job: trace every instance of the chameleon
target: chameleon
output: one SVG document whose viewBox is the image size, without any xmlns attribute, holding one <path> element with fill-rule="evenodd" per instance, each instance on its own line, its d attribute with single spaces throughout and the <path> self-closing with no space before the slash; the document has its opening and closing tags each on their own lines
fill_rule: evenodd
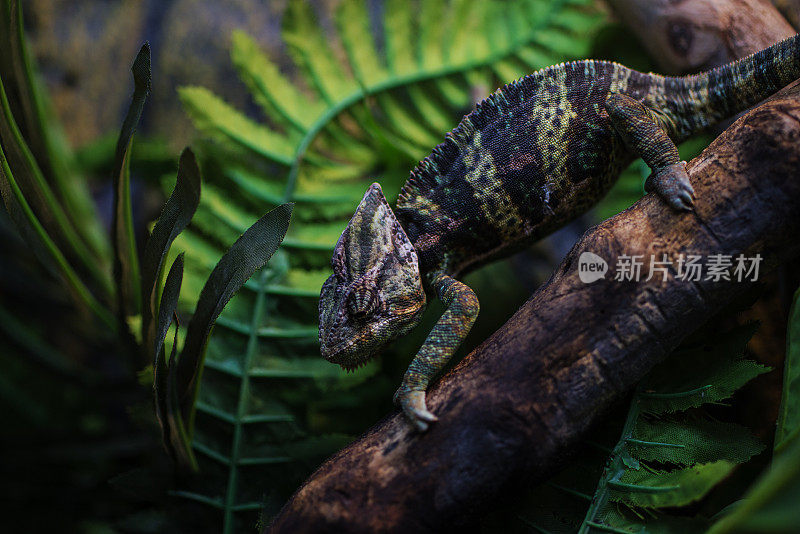
<svg viewBox="0 0 800 534">
<path fill-rule="evenodd" d="M 645 192 L 654 192 L 673 209 L 681 213 L 693 210 L 694 192 L 675 144 L 760 102 L 800 76 L 800 33 L 740 60 L 698 74 L 676 77 L 639 72 L 615 62 L 592 60 L 573 61 L 550 66 L 505 85 L 478 104 L 412 172 L 400 191 L 393 211 L 377 182 L 371 184 L 334 248 L 331 263 L 333 272 L 322 285 L 319 303 L 319 338 L 322 357 L 350 371 L 375 357 L 388 344 L 416 327 L 429 300 L 437 296 L 446 307 L 410 364 L 393 399 L 416 429 L 424 431 L 438 418 L 426 408 L 426 390 L 466 336 L 479 313 L 479 302 L 473 290 L 458 279 L 474 268 L 521 250 L 584 213 L 601 199 L 626 167 L 640 156 L 652 171 L 644 182 Z"/>
</svg>

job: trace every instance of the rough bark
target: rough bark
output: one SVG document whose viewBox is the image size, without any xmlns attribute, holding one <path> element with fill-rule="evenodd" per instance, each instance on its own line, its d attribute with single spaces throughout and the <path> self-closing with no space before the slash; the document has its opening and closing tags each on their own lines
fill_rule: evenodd
<svg viewBox="0 0 800 534">
<path fill-rule="evenodd" d="M 689 73 L 710 68 L 756 52 L 780 40 L 796 33 L 774 6 L 765 0 L 607 0 L 616 15 L 637 35 L 652 57 L 664 72 L 675 73 Z"/>
<path fill-rule="evenodd" d="M 504 326 L 429 391 L 429 407 L 441 418 L 426 434 L 414 434 L 399 413 L 384 420 L 320 467 L 289 501 L 272 525 L 273 532 L 435 532 L 451 530 L 467 523 L 496 496 L 522 482 L 529 485 L 542 480 L 556 469 L 565 452 L 575 445 L 602 413 L 693 330 L 752 284 L 734 281 L 679 282 L 671 271 L 666 281 L 617 282 L 606 278 L 586 285 L 578 277 L 579 256 L 585 251 L 600 255 L 613 268 L 622 254 L 676 258 L 679 254 L 763 256 L 766 271 L 800 254 L 800 166 L 800 89 L 796 86 L 740 118 L 687 167 L 697 195 L 695 212 L 677 214 L 651 194 L 624 212 L 587 231 L 553 275 Z"/>
<path fill-rule="evenodd" d="M 796 29 L 800 28 L 800 0 L 773 0 L 772 2 L 776 7 L 792 25 Z"/>
<path fill-rule="evenodd" d="M 617 15 L 635 32 L 665 73 L 685 73 L 714 67 L 719 64 L 746 56 L 795 33 L 794 29 L 781 18 L 781 13 L 792 21 L 796 21 L 800 0 L 779 0 L 771 3 L 765 0 L 693 0 L 689 1 L 643 0 L 607 0 Z M 759 362 L 781 370 L 783 363 L 786 322 L 794 284 L 781 287 L 777 280 L 787 276 L 784 268 L 767 281 L 763 296 L 739 320 L 759 320 L 760 326 L 750 344 L 751 353 Z M 759 376 L 740 393 L 742 416 L 741 421 L 767 442 L 771 440 L 779 407 L 782 378 L 780 371 Z M 718 134 L 733 121 L 726 121 L 712 129 Z"/>
</svg>

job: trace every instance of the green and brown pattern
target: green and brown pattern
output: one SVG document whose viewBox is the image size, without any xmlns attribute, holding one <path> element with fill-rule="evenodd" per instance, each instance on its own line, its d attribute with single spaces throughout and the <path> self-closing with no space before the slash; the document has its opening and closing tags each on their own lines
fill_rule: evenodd
<svg viewBox="0 0 800 534">
<path fill-rule="evenodd" d="M 320 301 L 320 342 L 323 356 L 347 369 L 354 369 L 366 363 L 374 353 L 389 341 L 408 331 L 416 325 L 425 307 L 426 299 L 422 284 L 415 250 L 385 199 L 379 184 L 375 183 L 369 188 L 352 219 L 335 246 L 332 262 L 333 273 L 323 285 Z"/>
<path fill-rule="evenodd" d="M 470 287 L 441 272 L 430 275 L 430 286 L 435 288 L 438 296 L 445 306 L 446 310 L 428 336 L 406 372 L 401 385 L 395 395 L 395 403 L 402 407 L 405 413 L 414 415 L 412 420 L 421 431 L 427 429 L 427 424 L 436 420 L 436 416 L 428 411 L 425 402 L 425 392 L 430 382 L 443 368 L 469 331 L 477 318 L 479 311 L 479 303 L 477 297 Z"/>
<path fill-rule="evenodd" d="M 677 210 L 691 210 L 694 194 L 674 143 L 750 107 L 800 76 L 800 36 L 795 36 L 741 60 L 691 77 L 669 77 L 636 71 L 612 62 L 585 60 L 551 66 L 501 88 L 477 106 L 414 170 L 400 193 L 395 217 L 376 185 L 372 186 L 341 238 L 333 258 L 334 275 L 324 284 L 320 305 L 320 340 L 325 357 L 348 368 L 367 360 L 382 346 L 415 327 L 424 304 L 421 286 L 430 294 L 436 292 L 447 308 L 409 367 L 395 400 L 420 430 L 436 419 L 425 407 L 425 389 L 463 340 L 479 312 L 474 292 L 455 279 L 482 263 L 501 258 L 541 238 L 588 210 L 606 193 L 623 169 L 640 156 L 653 170 L 645 185 Z"/>
</svg>

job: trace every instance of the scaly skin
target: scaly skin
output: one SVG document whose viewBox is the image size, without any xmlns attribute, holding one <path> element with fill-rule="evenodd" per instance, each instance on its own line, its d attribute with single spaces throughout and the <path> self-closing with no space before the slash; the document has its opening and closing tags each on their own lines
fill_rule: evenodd
<svg viewBox="0 0 800 534">
<path fill-rule="evenodd" d="M 458 347 L 477 317 L 479 307 L 474 292 L 456 279 L 476 266 L 508 255 L 545 236 L 588 210 L 607 192 L 623 169 L 639 156 L 653 171 L 644 184 L 677 210 L 691 210 L 694 194 L 675 145 L 698 131 L 745 110 L 800 76 L 800 36 L 794 36 L 747 58 L 704 73 L 681 78 L 639 73 L 616 63 L 588 60 L 551 66 L 501 88 L 477 106 L 413 172 L 400 193 L 395 216 L 376 183 L 371 186 L 337 244 L 332 263 L 334 273 L 324 284 L 320 301 L 320 340 L 323 357 L 348 369 L 366 363 L 383 345 L 416 327 L 429 295 L 437 294 L 447 308 L 411 364 L 394 398 L 414 425 L 424 431 L 435 418 L 425 407 L 425 389 Z"/>
</svg>

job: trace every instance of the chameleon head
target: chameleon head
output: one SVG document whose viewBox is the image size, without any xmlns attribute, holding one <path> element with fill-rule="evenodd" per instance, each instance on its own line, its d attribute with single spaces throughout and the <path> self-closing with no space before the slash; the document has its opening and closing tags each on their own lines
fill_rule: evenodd
<svg viewBox="0 0 800 534">
<path fill-rule="evenodd" d="M 322 286 L 319 307 L 319 337 L 323 358 L 347 369 L 359 367 L 375 356 L 384 345 L 406 333 L 416 326 L 425 308 L 426 297 L 421 282 L 417 253 L 387 202 L 379 185 L 375 183 L 368 189 L 351 220 L 339 239 L 333 253 L 332 262 L 333 273 Z"/>
</svg>

